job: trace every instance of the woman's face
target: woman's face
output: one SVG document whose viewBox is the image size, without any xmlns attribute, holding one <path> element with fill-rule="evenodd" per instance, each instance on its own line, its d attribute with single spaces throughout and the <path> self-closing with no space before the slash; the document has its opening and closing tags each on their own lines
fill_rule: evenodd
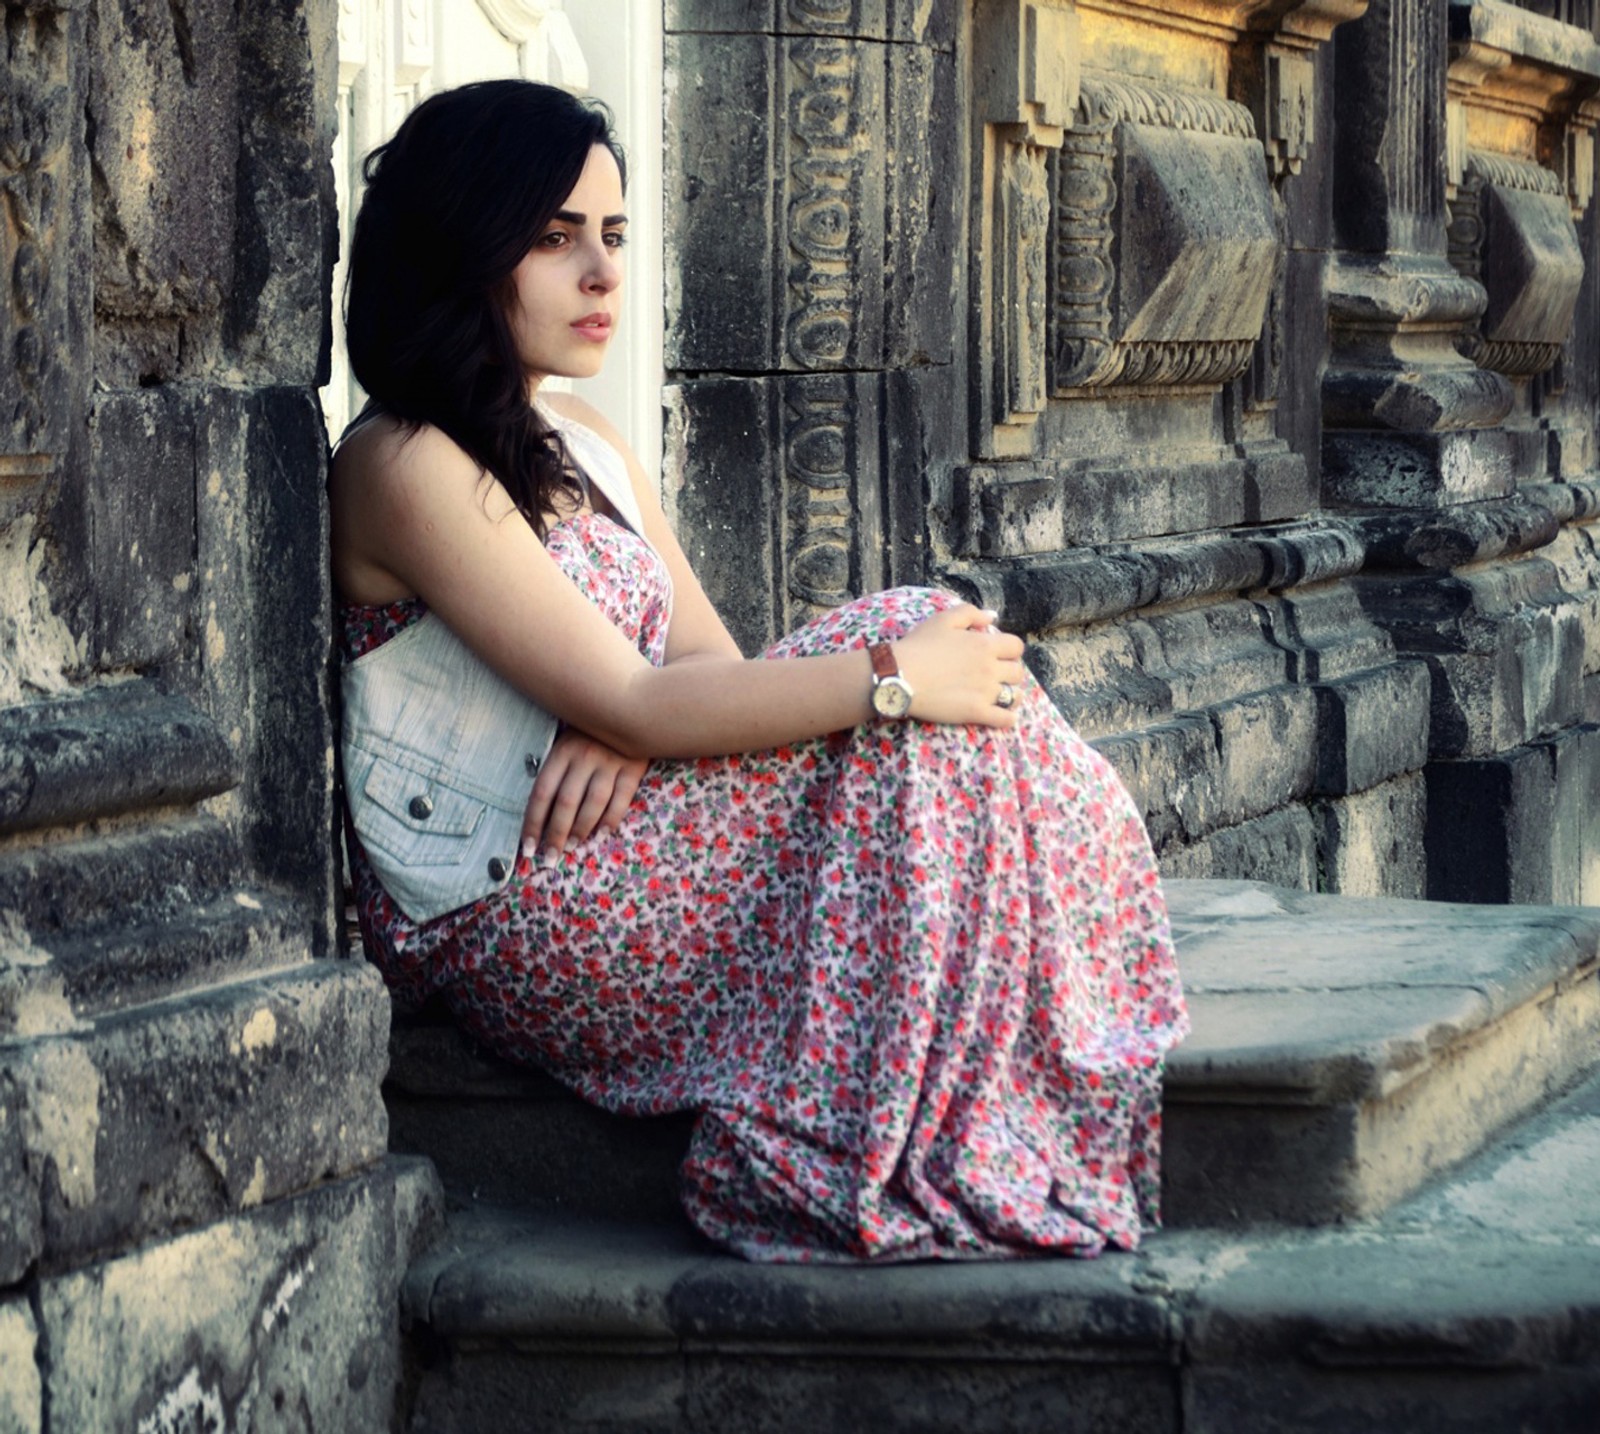
<svg viewBox="0 0 1600 1434">
<path fill-rule="evenodd" d="M 616 161 L 605 145 L 595 145 L 573 190 L 514 271 L 510 323 L 532 391 L 547 376 L 582 378 L 598 374 L 619 316 L 623 272 L 621 252 L 626 224 L 621 178 Z"/>
</svg>

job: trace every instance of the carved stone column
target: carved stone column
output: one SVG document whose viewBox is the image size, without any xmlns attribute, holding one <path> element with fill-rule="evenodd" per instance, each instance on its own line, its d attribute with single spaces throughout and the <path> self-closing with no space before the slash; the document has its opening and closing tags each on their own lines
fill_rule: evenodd
<svg viewBox="0 0 1600 1434">
<path fill-rule="evenodd" d="M 1064 0 L 978 0 L 973 17 L 975 123 L 982 126 L 976 192 L 983 239 L 975 246 L 972 276 L 977 317 L 973 358 L 980 398 L 974 418 L 974 447 L 985 458 L 1032 454 L 1032 428 L 1045 408 L 1049 392 L 1046 361 L 1052 209 L 1049 158 L 1061 146 L 1079 101 L 1078 15 Z M 1076 269 L 1069 256 L 1068 272 L 1084 271 L 1091 289 L 1099 285 L 1103 267 L 1091 252 Z M 1109 210 L 1110 189 L 1091 179 L 1096 195 L 1073 193 L 1092 207 Z"/>
<path fill-rule="evenodd" d="M 957 6 L 849 0 L 772 0 L 756 5 L 674 0 L 667 6 L 666 225 L 668 414 L 664 466 L 667 503 L 699 572 L 748 650 L 859 592 L 921 577 L 929 452 L 947 446 L 961 419 L 952 397 L 956 105 L 953 48 Z"/>
<path fill-rule="evenodd" d="M 1323 492 L 1334 505 L 1428 505 L 1491 497 L 1508 492 L 1514 481 L 1508 443 L 1495 428 L 1511 409 L 1512 391 L 1503 376 L 1480 369 L 1457 351 L 1457 340 L 1484 312 L 1486 297 L 1480 284 L 1455 272 L 1446 258 L 1445 159 L 1445 9 L 1433 0 L 1376 0 L 1363 18 L 1340 29 L 1335 38 L 1335 79 L 1341 126 L 1336 137 L 1334 204 L 1337 255 L 1329 277 L 1330 360 L 1324 382 Z"/>
</svg>

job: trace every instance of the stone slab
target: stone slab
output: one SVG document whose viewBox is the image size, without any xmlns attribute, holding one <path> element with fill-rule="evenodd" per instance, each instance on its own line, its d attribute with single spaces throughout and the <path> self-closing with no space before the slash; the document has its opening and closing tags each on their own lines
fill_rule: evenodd
<svg viewBox="0 0 1600 1434">
<path fill-rule="evenodd" d="M 1421 899 L 1426 895 L 1425 829 L 1426 813 L 1426 784 L 1421 772 L 1411 772 L 1355 794 L 1313 802 L 1311 808 L 1317 831 L 1318 885 L 1321 890 L 1346 896 Z"/>
<path fill-rule="evenodd" d="M 1600 1029 L 1600 912 L 1578 908 L 1486 908 L 1289 893 L 1243 883 L 1172 883 L 1168 895 L 1195 1032 L 1169 1057 L 1165 1176 L 1170 1216 L 1180 1222 L 1229 1224 L 1263 1219 L 1315 1223 L 1379 1211 L 1482 1145 L 1498 1128 L 1539 1103 L 1584 1066 Z"/>
<path fill-rule="evenodd" d="M 41 1434 L 43 1427 L 43 1390 L 38 1367 L 38 1330 L 32 1309 L 26 1298 L 0 1298 L 0 1401 L 0 1434 Z"/>
<path fill-rule="evenodd" d="M 22 1159 L 0 1201 L 18 1209 L 38 1208 L 38 1247 L 13 1252 L 55 1271 L 189 1224 L 285 1196 L 368 1165 L 383 1153 L 387 1122 L 377 1093 L 386 1055 L 388 1007 L 377 973 L 359 962 L 309 962 L 84 1021 L 66 1019 L 56 1030 L 6 1043 L 0 1071 L 0 1103 L 20 1133 Z"/>
<path fill-rule="evenodd" d="M 439 1191 L 426 1164 L 390 1159 L 359 1175 L 211 1223 L 88 1267 L 40 1280 L 36 1306 L 49 1353 L 44 1378 L 52 1430 L 240 1429 L 377 1430 L 394 1427 L 400 1383 L 397 1286 L 404 1270 L 436 1228 L 442 1213 Z"/>
</svg>

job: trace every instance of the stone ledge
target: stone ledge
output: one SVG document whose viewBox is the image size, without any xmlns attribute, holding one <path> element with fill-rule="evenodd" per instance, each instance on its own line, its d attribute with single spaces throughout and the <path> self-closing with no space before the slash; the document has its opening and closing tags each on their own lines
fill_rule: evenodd
<svg viewBox="0 0 1600 1434">
<path fill-rule="evenodd" d="M 15 1279 L 35 1261 L 56 1270 L 347 1174 L 382 1157 L 387 1127 L 379 1094 L 389 1010 L 376 972 L 357 962 L 318 960 L 81 1022 L 67 1014 L 46 1033 L 0 1043 L 0 1282 Z"/>
<path fill-rule="evenodd" d="M 21 1034 L 35 1034 L 58 1017 L 82 1020 L 177 995 L 186 990 L 253 973 L 280 969 L 303 957 L 307 948 L 309 919 L 301 905 L 266 889 L 241 886 L 210 901 L 196 900 L 180 911 L 123 909 L 122 922 L 69 938 L 30 939 L 26 947 L 0 958 L 0 1041 Z"/>
<path fill-rule="evenodd" d="M 219 819 L 208 815 L 193 815 L 64 840 L 23 840 L 0 852 L 0 908 L 15 913 L 33 940 L 49 945 L 58 938 L 81 938 L 108 921 L 123 922 L 133 908 L 155 915 L 178 913 L 236 884 L 242 861 L 237 838 Z"/>
<path fill-rule="evenodd" d="M 1358 533 L 1342 518 L 1321 518 L 1301 523 L 1148 540 L 1076 550 L 1033 559 L 977 561 L 946 568 L 943 579 L 970 600 L 1003 613 L 1007 629 L 1035 635 L 1182 600 L 1260 589 L 1303 585 L 1349 575 L 1361 570 L 1365 554 Z"/>
<path fill-rule="evenodd" d="M 183 699 L 165 694 L 143 681 L 133 681 L 47 702 L 32 703 L 0 712 L 0 833 L 63 825 L 141 808 L 189 804 L 228 790 L 239 782 L 239 768 L 226 740 L 210 718 Z"/>
<path fill-rule="evenodd" d="M 1368 569 L 1444 571 L 1471 563 L 1518 555 L 1547 546 L 1567 521 L 1589 522 L 1600 513 L 1600 486 L 1592 483 L 1547 483 L 1523 487 L 1507 497 L 1444 507 L 1343 515 L 1366 549 Z"/>
<path fill-rule="evenodd" d="M 1235 882 L 1195 883 L 1168 892 L 1195 1029 L 1168 1066 L 1165 1171 L 1171 1217 L 1179 1223 L 1225 1225 L 1264 1221 L 1314 1224 L 1377 1213 L 1466 1155 L 1587 1065 L 1600 1031 L 1600 911 L 1586 908 L 1498 908 L 1312 895 Z"/>
</svg>

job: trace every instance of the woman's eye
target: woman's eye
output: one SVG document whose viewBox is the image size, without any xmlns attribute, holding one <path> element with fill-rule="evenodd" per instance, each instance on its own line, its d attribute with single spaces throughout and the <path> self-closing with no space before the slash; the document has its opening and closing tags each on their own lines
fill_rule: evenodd
<svg viewBox="0 0 1600 1434">
<path fill-rule="evenodd" d="M 537 243 L 537 247 L 550 248 L 558 248 L 564 246 L 569 239 L 564 231 L 550 231 L 540 237 Z"/>
<path fill-rule="evenodd" d="M 627 241 L 627 235 L 622 231 L 607 231 L 602 238 L 607 247 L 615 250 L 623 248 Z"/>
</svg>

